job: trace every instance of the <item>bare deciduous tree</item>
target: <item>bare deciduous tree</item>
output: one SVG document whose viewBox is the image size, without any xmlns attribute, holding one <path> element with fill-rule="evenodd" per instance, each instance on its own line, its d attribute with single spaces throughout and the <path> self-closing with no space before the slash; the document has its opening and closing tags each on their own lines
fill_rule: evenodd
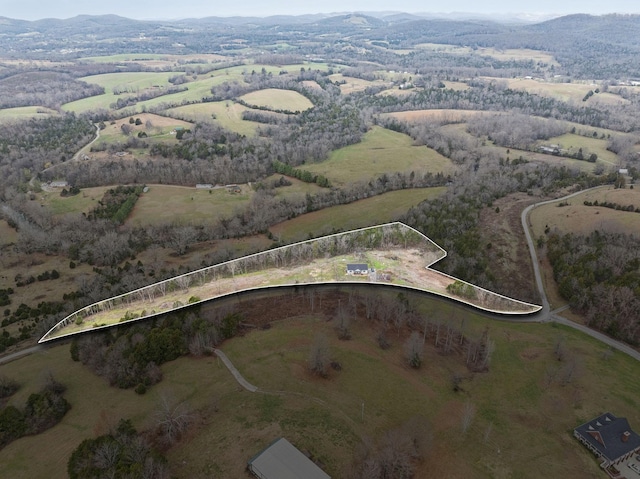
<svg viewBox="0 0 640 479">
<path fill-rule="evenodd" d="M 180 439 L 194 419 L 194 413 L 186 402 L 178 402 L 165 395 L 162 395 L 156 415 L 156 421 L 157 429 L 161 441 L 169 445 L 173 444 Z"/>
<path fill-rule="evenodd" d="M 319 332 L 315 337 L 311 347 L 309 359 L 309 368 L 312 373 L 322 377 L 327 377 L 330 364 L 330 351 L 327 336 Z"/>
<path fill-rule="evenodd" d="M 475 406 L 469 401 L 467 401 L 464 406 L 462 412 L 461 421 L 462 433 L 466 433 L 471 425 L 475 416 L 475 411 L 476 413 Z"/>
<path fill-rule="evenodd" d="M 404 347 L 405 351 L 405 356 L 410 366 L 417 369 L 421 366 L 423 360 L 424 344 L 423 339 L 420 334 L 414 331 L 410 336 L 405 343 Z"/>
</svg>

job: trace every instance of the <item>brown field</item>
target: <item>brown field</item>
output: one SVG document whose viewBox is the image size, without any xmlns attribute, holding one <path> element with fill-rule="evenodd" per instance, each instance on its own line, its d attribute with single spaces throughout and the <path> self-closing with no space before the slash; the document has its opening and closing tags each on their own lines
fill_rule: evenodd
<svg viewBox="0 0 640 479">
<path fill-rule="evenodd" d="M 303 86 L 304 86 L 307 88 L 319 90 L 322 90 L 322 88 L 316 81 L 310 80 L 305 80 L 301 82 Z"/>
<path fill-rule="evenodd" d="M 338 82 L 342 83 L 344 80 L 346 83 L 340 85 L 340 89 L 343 94 L 347 94 L 366 90 L 368 87 L 376 85 L 385 84 L 381 81 L 376 81 L 374 82 L 356 78 L 344 76 L 341 74 L 333 74 L 328 77 L 333 83 Z"/>
<path fill-rule="evenodd" d="M 10 227 L 6 220 L 0 219 L 0 248 L 5 247 L 3 246 L 9 245 L 16 242 L 18 237 L 18 233 L 14 228 Z"/>
<path fill-rule="evenodd" d="M 530 60 L 551 65 L 559 66 L 559 64 L 551 54 L 543 51 L 528 49 L 501 49 L 482 47 L 475 48 L 444 44 L 425 43 L 416 45 L 416 49 L 426 49 L 455 54 L 468 54 L 472 53 L 483 56 L 489 56 L 501 61 L 517 61 Z"/>
<path fill-rule="evenodd" d="M 556 203 L 540 206 L 532 211 L 530 217 L 534 237 L 544 235 L 544 231 L 547 226 L 552 230 L 556 230 L 561 233 L 589 234 L 596 230 L 610 232 L 640 235 L 640 214 L 633 212 L 626 212 L 602 207 L 584 206 L 583 201 L 605 201 L 625 205 L 633 205 L 640 208 L 640 190 L 634 189 L 615 189 L 611 186 L 604 186 L 594 190 L 583 193 L 568 200 L 569 206 L 558 207 Z"/>
<path fill-rule="evenodd" d="M 589 91 L 597 88 L 601 85 L 587 84 L 546 82 L 533 79 L 526 79 L 518 78 L 506 80 L 509 88 L 527 91 L 527 92 L 543 96 L 552 97 L 564 101 L 579 102 L 587 106 L 600 103 L 604 105 L 621 105 L 630 102 L 621 97 L 612 93 L 599 93 L 594 95 L 586 102 L 581 101 Z M 495 79 L 498 81 L 506 81 L 503 79 Z"/>
<path fill-rule="evenodd" d="M 403 121 L 412 122 L 418 122 L 426 120 L 442 122 L 442 123 L 457 122 L 464 121 L 469 118 L 484 114 L 483 112 L 472 110 L 431 109 L 429 110 L 416 110 L 390 113 L 382 115 Z"/>
</svg>

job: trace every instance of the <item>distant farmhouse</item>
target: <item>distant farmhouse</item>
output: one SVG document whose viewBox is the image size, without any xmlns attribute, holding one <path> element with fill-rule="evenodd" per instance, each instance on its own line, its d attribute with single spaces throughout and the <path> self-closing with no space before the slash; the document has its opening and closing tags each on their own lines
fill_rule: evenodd
<svg viewBox="0 0 640 479">
<path fill-rule="evenodd" d="M 329 475 L 327 474 L 299 450 L 283 437 L 274 442 L 261 452 L 252 458 L 248 463 L 248 470 L 261 479 L 331 479 Z"/>
<path fill-rule="evenodd" d="M 609 466 L 616 466 L 630 458 L 640 451 L 640 436 L 632 430 L 626 418 L 618 418 L 610 413 L 606 413 L 578 427 L 574 431 L 574 436 L 600 459 L 602 460 L 601 467 L 606 470 Z"/>
<path fill-rule="evenodd" d="M 365 275 L 369 274 L 369 269 L 368 264 L 347 264 L 347 268 L 346 273 L 349 275 Z"/>
</svg>

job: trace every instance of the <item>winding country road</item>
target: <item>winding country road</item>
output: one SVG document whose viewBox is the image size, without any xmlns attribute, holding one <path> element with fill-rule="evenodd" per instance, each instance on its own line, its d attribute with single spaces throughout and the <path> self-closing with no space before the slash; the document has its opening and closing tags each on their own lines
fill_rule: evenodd
<svg viewBox="0 0 640 479">
<path fill-rule="evenodd" d="M 533 204 L 524 209 L 521 215 L 521 221 L 529 248 L 535 276 L 537 287 L 539 291 L 543 307 L 541 311 L 533 316 L 538 322 L 546 322 L 550 321 L 567 326 L 580 331 L 604 343 L 610 347 L 625 353 L 639 361 L 640 361 L 640 352 L 623 343 L 612 338 L 602 333 L 558 315 L 562 311 L 568 308 L 568 306 L 564 306 L 553 311 L 550 310 L 550 306 L 546 296 L 535 245 L 529 226 L 528 219 L 529 213 L 535 208 L 539 206 L 569 199 L 583 193 L 601 188 L 605 188 L 608 186 L 601 186 L 584 190 L 559 198 Z"/>
</svg>

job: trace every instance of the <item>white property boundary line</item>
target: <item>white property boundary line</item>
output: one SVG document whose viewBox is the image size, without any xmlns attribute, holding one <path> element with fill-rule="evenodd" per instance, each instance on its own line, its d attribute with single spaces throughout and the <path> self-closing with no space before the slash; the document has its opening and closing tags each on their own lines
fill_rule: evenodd
<svg viewBox="0 0 640 479">
<path fill-rule="evenodd" d="M 226 265 L 283 250 L 290 249 L 296 246 L 313 243 L 323 240 L 352 234 L 369 230 L 375 230 L 394 226 L 406 229 L 417 234 L 442 253 L 437 258 L 424 267 L 429 270 L 432 265 L 448 256 L 446 251 L 421 232 L 401 222 L 393 222 L 384 224 L 352 230 L 303 241 L 271 249 L 202 268 L 139 288 L 132 291 L 93 303 L 75 311 L 61 320 L 43 335 L 38 344 L 90 331 L 94 331 L 125 324 L 166 314 L 216 299 L 220 299 L 243 292 L 285 287 L 305 286 L 326 284 L 347 285 L 380 284 L 387 286 L 392 286 L 424 292 L 463 303 L 477 309 L 496 314 L 509 315 L 528 315 L 538 312 L 542 307 L 502 295 L 482 288 L 440 272 L 437 273 L 454 280 L 459 281 L 476 289 L 504 299 L 518 303 L 530 308 L 530 311 L 513 311 L 507 312 L 494 310 L 483 307 L 461 298 L 412 286 L 401 285 L 389 283 L 368 283 L 349 281 L 325 281 L 309 283 L 288 283 L 276 285 L 248 288 L 219 295 L 152 314 L 106 325 L 97 326 L 52 337 L 47 337 L 60 327 L 64 327 L 71 318 L 83 312 L 105 303 L 136 294 L 163 284 L 167 284 L 181 278 L 191 276 L 221 268 Z"/>
</svg>

